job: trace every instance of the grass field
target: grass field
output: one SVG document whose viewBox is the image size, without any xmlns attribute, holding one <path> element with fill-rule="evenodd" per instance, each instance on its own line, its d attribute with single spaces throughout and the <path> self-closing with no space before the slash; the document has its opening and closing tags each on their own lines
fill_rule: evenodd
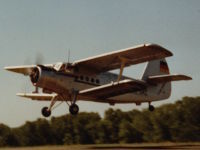
<svg viewBox="0 0 200 150">
<path fill-rule="evenodd" d="M 154 143 L 148 144 L 144 143 L 146 144 L 112 144 L 94 145 L 73 145 L 67 146 L 69 145 L 61 146 L 50 146 L 32 147 L 28 147 L 10 148 L 0 148 L 0 150 L 80 150 L 84 149 L 103 150 L 126 150 L 135 149 L 133 150 L 140 149 L 152 149 L 150 150 L 157 149 L 155 150 L 162 149 L 171 149 L 176 150 L 185 149 L 200 150 L 200 143 Z"/>
</svg>

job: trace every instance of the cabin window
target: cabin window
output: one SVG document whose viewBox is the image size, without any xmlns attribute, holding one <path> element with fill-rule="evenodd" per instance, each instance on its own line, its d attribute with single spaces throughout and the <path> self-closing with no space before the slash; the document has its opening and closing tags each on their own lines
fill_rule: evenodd
<svg viewBox="0 0 200 150">
<path fill-rule="evenodd" d="M 91 82 L 94 83 L 94 78 L 91 78 Z"/>
<path fill-rule="evenodd" d="M 76 75 L 75 80 L 78 80 L 79 77 L 77 76 Z"/>
<path fill-rule="evenodd" d="M 89 77 L 86 77 L 86 81 L 88 82 L 89 81 Z"/>
<path fill-rule="evenodd" d="M 80 76 L 80 80 L 83 80 L 85 78 L 82 76 Z"/>
<path fill-rule="evenodd" d="M 100 83 L 99 79 L 96 79 L 96 83 L 99 84 Z"/>
</svg>

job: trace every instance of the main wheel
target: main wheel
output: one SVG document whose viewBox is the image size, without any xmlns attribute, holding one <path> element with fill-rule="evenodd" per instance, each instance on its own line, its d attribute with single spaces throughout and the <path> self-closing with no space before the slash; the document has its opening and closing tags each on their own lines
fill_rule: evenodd
<svg viewBox="0 0 200 150">
<path fill-rule="evenodd" d="M 74 115 L 78 114 L 79 110 L 79 109 L 78 105 L 74 104 L 72 104 L 69 108 L 69 112 L 73 115 Z"/>
<path fill-rule="evenodd" d="M 151 111 L 151 112 L 155 110 L 153 109 L 155 109 L 153 105 L 149 105 L 149 111 Z"/>
<path fill-rule="evenodd" d="M 49 117 L 51 115 L 51 111 L 47 109 L 49 108 L 47 107 L 43 107 L 41 111 L 42 115 L 45 117 Z"/>
</svg>

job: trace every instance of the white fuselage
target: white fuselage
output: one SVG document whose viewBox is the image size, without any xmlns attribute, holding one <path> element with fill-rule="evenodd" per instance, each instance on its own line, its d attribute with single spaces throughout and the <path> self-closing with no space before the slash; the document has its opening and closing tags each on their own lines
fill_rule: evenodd
<svg viewBox="0 0 200 150">
<path fill-rule="evenodd" d="M 43 88 L 45 92 L 45 90 L 50 91 L 61 94 L 62 95 L 64 94 L 66 98 L 70 98 L 70 94 L 72 90 L 76 90 L 79 91 L 99 86 L 111 83 L 117 81 L 118 75 L 110 72 L 107 72 L 96 75 L 79 74 L 65 73 L 66 74 L 47 70 L 42 70 L 40 73 L 40 77 L 37 83 L 33 85 Z M 134 103 L 139 104 L 143 102 L 148 102 L 160 100 L 165 99 L 169 97 L 171 92 L 171 83 L 164 83 L 166 84 L 150 85 L 144 90 L 135 92 L 133 92 L 124 94 L 108 98 L 109 99 L 95 99 L 95 101 L 99 102 L 103 102 L 112 104 L 117 103 Z M 79 95 L 77 100 L 82 100 L 89 101 L 94 100 L 94 99 L 87 97 L 80 97 Z M 131 79 L 131 78 L 123 76 L 122 76 L 121 80 L 126 79 Z M 168 91 L 167 93 L 165 92 Z"/>
</svg>

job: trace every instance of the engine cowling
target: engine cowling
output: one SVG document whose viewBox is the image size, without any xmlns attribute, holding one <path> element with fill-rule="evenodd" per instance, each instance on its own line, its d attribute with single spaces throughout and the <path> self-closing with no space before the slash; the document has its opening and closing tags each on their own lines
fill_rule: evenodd
<svg viewBox="0 0 200 150">
<path fill-rule="evenodd" d="M 37 67 L 33 68 L 33 70 L 31 72 L 30 76 L 31 82 L 35 85 L 38 81 L 41 76 L 41 71 L 42 71 L 40 67 Z"/>
<path fill-rule="evenodd" d="M 64 92 L 66 90 L 65 87 L 63 87 L 61 80 L 63 80 L 63 77 L 60 75 L 54 70 L 53 69 L 42 66 L 38 66 L 33 69 L 32 70 L 31 74 L 30 75 L 30 79 L 34 86 L 36 86 L 53 92 L 60 93 Z"/>
</svg>

